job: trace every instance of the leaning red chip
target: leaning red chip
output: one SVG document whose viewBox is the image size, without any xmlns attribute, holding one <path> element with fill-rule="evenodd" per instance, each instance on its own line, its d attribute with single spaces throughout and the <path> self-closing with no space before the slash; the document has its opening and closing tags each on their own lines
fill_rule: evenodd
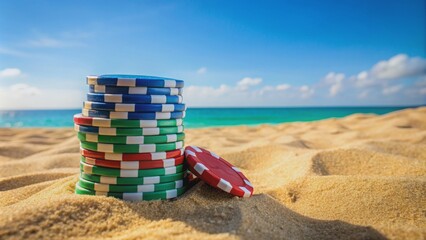
<svg viewBox="0 0 426 240">
<path fill-rule="evenodd" d="M 254 190 L 252 185 L 239 169 L 235 167 L 219 156 L 205 149 L 194 146 L 189 146 L 185 148 L 185 156 L 190 170 L 198 177 L 210 185 L 236 196 L 243 197 L 250 197 L 253 193 Z"/>
</svg>

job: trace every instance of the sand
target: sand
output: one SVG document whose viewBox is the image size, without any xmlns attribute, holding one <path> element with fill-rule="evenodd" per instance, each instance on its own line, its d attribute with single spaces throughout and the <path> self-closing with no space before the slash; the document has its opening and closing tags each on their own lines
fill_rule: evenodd
<svg viewBox="0 0 426 240">
<path fill-rule="evenodd" d="M 255 196 L 241 200 L 199 182 L 182 197 L 174 201 L 126 202 L 112 198 L 74 195 L 73 190 L 78 177 L 79 147 L 75 132 L 71 129 L 0 129 L 0 239 L 145 239 L 313 239 L 426 239 L 426 107 L 396 112 L 381 116 L 356 114 L 342 119 L 330 119 L 316 122 L 270 125 L 196 129 L 187 130 L 187 145 L 196 145 L 212 150 L 240 168 L 255 186 Z"/>
</svg>

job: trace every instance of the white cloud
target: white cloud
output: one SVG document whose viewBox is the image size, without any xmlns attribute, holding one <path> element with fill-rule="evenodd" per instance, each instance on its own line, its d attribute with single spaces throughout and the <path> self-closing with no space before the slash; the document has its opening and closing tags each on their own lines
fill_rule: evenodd
<svg viewBox="0 0 426 240">
<path fill-rule="evenodd" d="M 22 97 L 29 96 L 33 96 L 40 95 L 41 93 L 40 89 L 36 88 L 24 83 L 17 83 L 19 84 L 15 84 L 9 87 L 11 93 L 15 95 L 16 96 L 24 96 Z"/>
<path fill-rule="evenodd" d="M 394 94 L 398 92 L 402 89 L 403 85 L 393 85 L 395 86 L 391 86 L 383 88 L 382 93 L 385 95 L 389 95 Z"/>
<path fill-rule="evenodd" d="M 345 75 L 342 73 L 341 73 L 329 72 L 324 79 L 325 83 L 329 85 L 330 85 L 329 91 L 329 95 L 333 97 L 335 96 L 342 90 L 343 86 L 343 80 L 345 79 Z"/>
<path fill-rule="evenodd" d="M 419 93 L 423 95 L 426 95 L 426 88 L 423 88 L 419 90 Z"/>
<path fill-rule="evenodd" d="M 284 91 L 290 89 L 291 85 L 287 84 L 281 84 L 276 86 L 276 90 L 280 91 Z"/>
<path fill-rule="evenodd" d="M 197 72 L 199 74 L 205 74 L 207 72 L 207 68 L 206 67 L 202 67 L 198 69 Z"/>
<path fill-rule="evenodd" d="M 337 83 L 333 85 L 330 88 L 329 92 L 330 96 L 334 96 L 333 97 L 337 95 L 337 93 L 341 91 L 342 87 L 342 84 L 341 83 Z"/>
<path fill-rule="evenodd" d="M 301 97 L 304 98 L 308 98 L 314 94 L 315 90 L 313 88 L 306 85 L 304 85 L 299 88 L 299 92 L 301 93 Z"/>
<path fill-rule="evenodd" d="M 0 70 L 0 78 L 12 78 L 17 77 L 21 75 L 22 75 L 22 73 L 20 69 L 16 68 L 5 68 L 7 69 Z"/>
<path fill-rule="evenodd" d="M 417 57 L 409 57 L 405 54 L 398 54 L 388 60 L 381 61 L 376 64 L 368 71 L 363 71 L 353 78 L 357 87 L 366 87 L 384 83 L 390 80 L 401 79 L 401 78 L 421 76 L 426 75 L 426 59 L 421 58 Z"/>
<path fill-rule="evenodd" d="M 19 83 L 8 87 L 0 88 L 0 108 L 5 110 L 9 109 L 13 110 L 24 109 L 53 109 L 76 108 L 80 108 L 84 98 L 85 91 L 62 89 L 42 89 L 23 83 Z"/>
<path fill-rule="evenodd" d="M 184 98 L 187 105 L 192 107 L 195 106 L 239 106 L 244 104 L 242 102 L 248 92 L 244 92 L 236 90 L 236 88 L 223 84 L 218 87 L 204 86 L 191 86 L 185 87 Z"/>
<path fill-rule="evenodd" d="M 364 87 L 374 85 L 374 83 L 375 79 L 369 77 L 369 73 L 366 71 L 362 71 L 356 76 L 352 78 L 355 79 L 355 83 L 357 87 Z"/>
<path fill-rule="evenodd" d="M 231 91 L 231 87 L 227 85 L 223 84 L 216 88 L 208 86 L 191 86 L 185 87 L 185 95 L 187 96 L 200 97 L 204 98 L 207 97 L 212 96 L 216 97 L 221 96 Z"/>
<path fill-rule="evenodd" d="M 258 85 L 259 84 L 262 82 L 262 78 L 254 78 L 246 77 L 237 82 L 237 88 L 240 90 L 244 91 L 248 89 L 249 87 Z"/>
<path fill-rule="evenodd" d="M 378 63 L 373 67 L 371 71 L 374 76 L 379 79 L 395 79 L 399 78 L 426 74 L 426 60 L 421 58 L 415 58 L 417 57 L 410 58 L 405 54 L 399 54 L 386 61 L 382 61 Z"/>
<path fill-rule="evenodd" d="M 276 86 L 265 86 L 258 91 L 256 92 L 255 90 L 255 93 L 262 95 L 269 92 L 275 92 L 273 91 L 279 92 L 283 92 L 291 88 L 291 85 L 287 84 L 280 84 Z"/>
<path fill-rule="evenodd" d="M 261 87 L 259 86 L 262 82 L 262 78 L 256 78 L 246 77 L 235 83 L 235 85 L 229 85 L 223 84 L 218 87 L 204 86 L 194 86 L 194 85 L 185 87 L 185 93 L 184 95 L 186 103 L 190 106 L 279 106 L 284 104 L 289 101 L 296 102 L 297 105 L 297 100 L 301 98 L 299 92 L 286 91 L 292 87 L 288 84 L 280 84 L 273 86 L 269 85 Z"/>
<path fill-rule="evenodd" d="M 275 90 L 277 89 L 272 86 L 265 86 L 259 90 L 258 93 L 258 94 L 263 95 L 268 92 L 270 92 Z"/>
</svg>

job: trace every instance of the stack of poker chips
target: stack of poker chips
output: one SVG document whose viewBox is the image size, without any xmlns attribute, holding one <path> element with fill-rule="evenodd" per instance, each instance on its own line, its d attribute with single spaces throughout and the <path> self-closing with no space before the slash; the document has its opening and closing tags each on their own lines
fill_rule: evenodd
<svg viewBox="0 0 426 240">
<path fill-rule="evenodd" d="M 78 133 L 81 149 L 80 169 L 81 173 L 75 189 L 76 194 L 111 196 L 131 201 L 146 200 L 169 199 L 177 197 L 185 192 L 186 184 L 184 180 L 186 169 L 184 163 L 183 149 L 185 136 L 183 122 L 185 115 L 185 106 L 182 102 L 182 89 L 184 85 L 184 81 L 167 78 L 135 75 L 103 75 L 99 76 L 88 76 L 89 92 L 83 108 L 82 113 L 74 116 L 75 129 Z"/>
</svg>

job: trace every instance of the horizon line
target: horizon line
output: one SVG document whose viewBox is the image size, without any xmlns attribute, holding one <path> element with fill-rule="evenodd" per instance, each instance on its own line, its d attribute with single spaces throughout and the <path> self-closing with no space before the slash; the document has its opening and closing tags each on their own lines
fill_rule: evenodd
<svg viewBox="0 0 426 240">
<path fill-rule="evenodd" d="M 248 109 L 259 108 L 269 109 L 274 108 L 330 108 L 355 108 L 359 107 L 366 108 L 389 107 L 387 108 L 394 107 L 410 108 L 419 107 L 426 107 L 426 102 L 425 104 L 413 105 L 341 105 L 317 106 L 313 105 L 301 106 L 208 106 L 202 107 L 204 106 L 187 107 L 187 109 L 191 108 L 192 109 L 231 109 L 244 108 Z M 38 109 L 0 109 L 0 113 L 2 111 L 45 111 L 52 110 L 50 111 L 67 110 L 81 110 L 81 108 L 51 108 L 45 109 L 42 108 Z"/>
</svg>

